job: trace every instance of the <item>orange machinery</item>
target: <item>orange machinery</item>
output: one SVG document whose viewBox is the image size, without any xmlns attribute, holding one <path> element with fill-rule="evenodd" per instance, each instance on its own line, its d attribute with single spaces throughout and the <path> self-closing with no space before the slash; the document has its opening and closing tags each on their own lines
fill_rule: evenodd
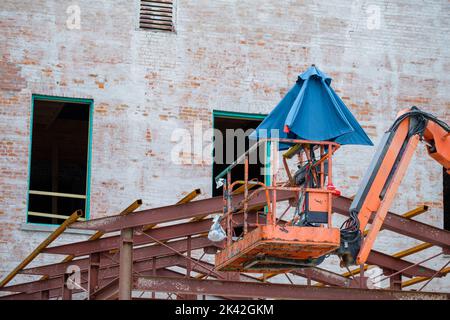
<svg viewBox="0 0 450 320">
<path fill-rule="evenodd" d="M 339 196 L 340 192 L 332 184 L 332 156 L 340 145 L 329 141 L 316 141 L 289 139 L 262 139 L 219 175 L 215 178 L 217 182 L 224 185 L 224 209 L 222 221 L 227 231 L 226 247 L 217 253 L 215 264 L 217 270 L 228 271 L 265 273 L 284 272 L 293 269 L 319 265 L 329 254 L 337 254 L 341 259 L 341 264 L 346 266 L 365 263 L 401 181 L 419 141 L 424 142 L 431 157 L 450 170 L 450 137 L 448 125 L 429 114 L 412 107 L 401 112 L 392 126 L 385 134 L 382 139 L 350 208 L 350 218 L 339 228 L 332 225 L 332 201 L 334 196 Z M 270 148 L 270 173 L 265 175 L 270 184 L 248 179 L 249 155 L 264 144 Z M 282 157 L 287 181 L 277 181 L 278 165 L 278 142 L 289 143 L 293 145 Z M 296 195 L 281 215 L 277 215 L 277 190 L 291 191 Z M 236 165 L 244 163 L 245 169 L 244 180 L 231 181 L 231 171 Z M 261 192 L 265 193 L 266 203 L 264 208 L 251 207 L 251 199 Z M 243 187 L 244 197 L 240 203 L 233 202 L 233 194 L 237 185 Z M 297 171 L 292 176 L 287 160 L 297 155 Z M 243 228 L 237 228 L 233 215 L 239 212 L 244 214 Z M 256 221 L 249 222 L 248 212 L 258 210 L 263 214 L 256 214 Z M 362 237 L 371 217 L 373 221 L 365 238 Z M 287 220 L 281 219 L 292 212 Z"/>
<path fill-rule="evenodd" d="M 361 245 L 355 247 L 352 253 L 346 252 L 342 254 L 343 262 L 347 265 L 356 263 L 361 264 L 365 263 L 371 250 L 385 218 L 395 196 L 417 146 L 420 140 L 425 144 L 428 154 L 439 163 L 450 173 L 450 130 L 448 125 L 431 114 L 422 111 L 415 107 L 400 111 L 393 125 L 383 136 L 369 167 L 350 208 L 350 218 L 347 223 L 357 227 L 357 231 L 348 233 L 349 238 L 358 238 L 365 231 L 371 216 L 373 220 L 366 236 L 362 241 Z"/>
<path fill-rule="evenodd" d="M 316 141 L 289 139 L 271 139 L 262 139 L 215 179 L 217 181 L 226 175 L 226 181 L 221 181 L 224 185 L 224 219 L 227 231 L 227 246 L 216 255 L 216 269 L 224 271 L 257 272 L 285 272 L 293 268 L 317 265 L 323 260 L 324 256 L 335 251 L 340 247 L 340 229 L 332 226 L 332 197 L 340 194 L 332 184 L 332 155 L 339 148 L 339 144 L 327 141 Z M 249 156 L 264 144 L 270 148 L 270 159 L 266 174 L 266 180 L 270 180 L 270 185 L 248 180 Z M 281 217 L 277 217 L 277 190 L 291 191 L 296 194 L 296 201 L 288 205 Z M 277 182 L 278 162 L 278 142 L 294 144 L 295 145 L 282 156 L 287 180 Z M 231 169 L 240 163 L 244 163 L 245 168 L 244 180 L 231 182 Z M 261 192 L 265 192 L 266 204 L 265 208 L 248 208 L 252 197 Z M 247 221 L 248 211 L 257 209 L 264 209 L 263 217 L 252 224 Z M 236 234 L 233 217 L 236 212 L 244 212 L 244 225 L 242 229 L 237 231 L 241 234 Z M 242 202 L 237 204 L 233 203 L 232 198 L 235 188 L 241 184 L 244 188 L 244 198 Z M 287 161 L 295 155 L 298 157 L 300 169 L 296 175 L 292 176 Z M 295 207 L 295 213 L 291 220 L 287 223 L 281 220 L 291 207 Z M 255 185 L 261 187 L 250 192 Z"/>
</svg>

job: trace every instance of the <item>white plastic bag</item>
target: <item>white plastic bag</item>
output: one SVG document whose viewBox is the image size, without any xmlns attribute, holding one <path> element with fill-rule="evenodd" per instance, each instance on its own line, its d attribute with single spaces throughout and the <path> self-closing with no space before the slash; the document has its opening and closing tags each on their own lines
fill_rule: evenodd
<svg viewBox="0 0 450 320">
<path fill-rule="evenodd" d="M 221 225 L 220 224 L 220 217 L 221 216 L 217 215 L 213 218 L 213 223 L 208 234 L 208 239 L 214 242 L 219 242 L 226 238 L 226 234 Z"/>
</svg>

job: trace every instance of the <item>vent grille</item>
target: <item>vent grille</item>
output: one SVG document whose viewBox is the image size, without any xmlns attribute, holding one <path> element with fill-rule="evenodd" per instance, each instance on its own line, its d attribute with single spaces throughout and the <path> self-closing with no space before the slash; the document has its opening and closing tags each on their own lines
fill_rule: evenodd
<svg viewBox="0 0 450 320">
<path fill-rule="evenodd" d="M 141 29 L 157 30 L 168 31 L 174 31 L 173 18 L 173 0 L 140 0 L 140 14 L 139 25 Z"/>
</svg>

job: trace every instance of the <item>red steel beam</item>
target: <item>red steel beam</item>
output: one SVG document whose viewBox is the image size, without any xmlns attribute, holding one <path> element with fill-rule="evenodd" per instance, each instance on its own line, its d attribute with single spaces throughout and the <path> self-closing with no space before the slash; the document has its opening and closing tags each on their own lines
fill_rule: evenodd
<svg viewBox="0 0 450 320">
<path fill-rule="evenodd" d="M 60 288 L 61 284 L 61 277 L 49 279 L 11 286 L 1 289 L 4 291 L 25 291 L 30 294 L 36 291 L 50 290 L 51 291 Z M 179 255 L 162 257 L 157 260 L 156 268 L 159 269 L 169 266 L 176 265 L 184 267 L 186 264 L 186 259 Z M 322 273 L 317 273 L 317 269 L 315 273 L 314 273 L 313 269 L 305 269 L 307 270 L 311 270 L 312 274 L 310 273 L 312 280 L 319 281 L 333 285 L 346 284 L 335 282 L 339 280 L 337 278 L 334 283 L 332 283 L 333 278 L 328 275 L 326 276 Z M 134 264 L 134 269 L 140 274 L 144 275 L 145 273 L 153 268 L 153 263 L 150 259 L 146 261 L 139 261 Z M 117 277 L 118 273 L 118 267 L 116 266 L 111 268 L 107 268 L 101 273 L 102 283 L 104 283 L 112 278 Z M 213 266 L 207 262 L 201 261 L 198 265 L 194 265 L 194 270 L 201 273 L 207 273 L 207 271 L 202 265 L 208 268 Z M 89 274 L 86 272 L 82 272 L 82 277 L 85 277 Z M 308 273 L 301 274 L 301 269 L 298 275 L 307 276 Z M 402 268 L 406 266 L 403 264 L 396 267 Z M 386 255 L 387 259 L 392 257 Z M 253 278 L 249 277 L 249 279 L 254 280 Z M 82 284 L 86 284 L 85 280 Z M 19 299 L 21 296 L 17 296 Z M 330 272 L 326 270 L 322 270 L 325 271 Z"/>
<path fill-rule="evenodd" d="M 122 229 L 154 224 L 158 224 L 178 220 L 206 216 L 215 213 L 222 213 L 223 207 L 223 198 L 220 196 L 216 197 L 194 201 L 188 203 L 161 207 L 133 212 L 126 216 L 114 216 L 94 219 L 80 223 L 75 223 L 70 226 L 73 228 L 95 230 L 99 230 L 106 233 L 107 232 L 117 231 Z M 267 204 L 264 192 L 259 192 L 254 198 L 249 201 L 249 207 L 263 205 Z M 283 201 L 295 197 L 295 193 L 291 191 L 277 191 L 277 201 Z M 243 200 L 243 194 L 233 196 L 233 204 L 237 206 L 239 202 Z"/>
<path fill-rule="evenodd" d="M 350 279 L 346 278 L 341 275 L 322 268 L 315 267 L 313 268 L 306 268 L 294 270 L 290 272 L 294 275 L 299 276 L 306 278 L 310 278 L 311 280 L 319 282 L 328 285 L 344 287 L 348 287 L 350 284 Z"/>
<path fill-rule="evenodd" d="M 395 300 L 406 299 L 447 300 L 450 298 L 450 294 L 444 293 L 419 292 L 409 291 L 374 290 L 334 287 L 322 287 L 266 283 L 234 281 L 208 280 L 203 280 L 183 278 L 159 277 L 147 276 L 134 278 L 134 289 L 146 291 L 173 292 L 183 294 L 200 294 L 226 296 L 283 299 L 346 300 Z"/>
<path fill-rule="evenodd" d="M 177 265 L 185 258 L 179 255 L 173 255 L 171 256 L 161 257 L 156 259 L 156 263 L 155 268 L 158 269 L 167 267 Z M 153 260 L 145 260 L 143 261 L 135 262 L 133 265 L 133 274 L 138 274 L 143 272 L 148 271 L 153 269 Z M 119 266 L 117 265 L 112 267 L 106 268 L 102 270 L 100 274 L 102 279 L 108 279 L 117 277 L 119 274 Z"/>
<path fill-rule="evenodd" d="M 50 297 L 60 296 L 60 288 L 61 278 L 54 278 L 56 279 L 51 279 L 18 285 L 3 289 L 4 290 L 19 291 L 28 288 L 29 291 L 40 290 L 50 290 Z M 329 276 L 330 271 L 324 270 L 325 274 L 321 272 L 317 273 L 317 267 L 313 269 L 306 269 L 306 272 L 291 272 L 294 274 L 301 276 L 307 277 L 309 273 L 312 280 L 319 281 L 328 285 L 346 286 L 345 282 Z M 173 265 L 184 266 L 186 263 L 186 259 L 180 256 L 170 257 L 166 264 L 160 263 L 157 264 L 157 268 L 163 267 L 165 265 Z M 145 275 L 150 274 L 153 263 L 146 261 L 141 261 L 138 265 L 139 274 Z M 18 299 L 40 299 L 34 293 L 11 295 Z M 193 270 L 201 273 L 209 273 L 200 265 L 204 265 L 207 267 L 212 267 L 212 265 L 201 261 L 198 265 L 194 265 Z M 117 267 L 103 275 L 110 279 L 114 276 L 117 276 L 118 271 Z M 169 270 L 166 272 L 162 270 L 158 270 L 156 275 L 165 276 L 173 276 L 173 272 Z M 7 295 L 4 299 L 0 298 L 0 300 L 10 300 Z M 243 277 L 251 280 L 256 280 L 251 277 Z M 82 275 L 87 277 L 87 272 L 83 272 Z M 83 280 L 82 284 L 87 284 L 87 282 Z M 103 279 L 101 283 L 105 283 Z M 73 292 L 80 292 L 77 290 Z"/>
<path fill-rule="evenodd" d="M 22 274 L 38 275 L 47 274 L 54 277 L 55 276 L 64 274 L 69 266 L 76 265 L 83 271 L 88 269 L 89 263 L 89 258 L 84 258 L 71 261 L 70 262 L 58 263 L 25 269 L 20 272 Z M 133 261 L 139 261 L 167 255 L 173 255 L 174 251 L 164 246 L 157 244 L 153 245 L 134 249 L 133 254 Z M 192 250 L 195 250 L 211 246 L 217 246 L 217 244 L 212 242 L 205 237 L 192 238 L 191 242 Z M 187 240 L 183 239 L 165 243 L 173 249 L 180 252 L 185 252 L 187 249 Z M 104 268 L 116 265 L 118 265 L 111 260 L 115 257 L 115 254 L 107 253 L 103 253 L 101 260 L 101 268 Z"/>
<path fill-rule="evenodd" d="M 184 223 L 151 229 L 144 232 L 146 234 L 136 235 L 133 238 L 134 246 L 148 244 L 155 242 L 146 235 L 148 235 L 160 241 L 165 241 L 208 232 L 211 226 L 211 219 L 201 221 Z M 76 256 L 83 256 L 95 252 L 100 252 L 112 250 L 118 248 L 120 240 L 120 236 L 113 236 L 91 241 L 82 241 L 48 248 L 43 252 L 51 254 L 68 254 Z"/>
<path fill-rule="evenodd" d="M 323 283 L 327 285 L 341 286 L 344 287 L 349 286 L 351 280 L 339 274 L 330 271 L 325 269 L 314 267 L 316 268 L 306 268 L 294 270 L 290 271 L 293 275 L 300 276 L 306 278 L 310 277 L 312 280 Z M 244 274 L 240 274 L 241 279 L 246 279 L 250 281 L 262 281 L 255 277 L 248 276 Z M 214 268 L 214 265 L 204 261 L 199 262 L 205 266 L 209 268 Z M 204 273 L 209 273 L 203 268 L 198 268 L 197 272 Z"/>
<path fill-rule="evenodd" d="M 92 294 L 92 299 L 99 300 L 116 300 L 118 297 L 118 278 L 113 278 L 112 281 L 110 277 L 108 280 L 102 280 L 103 286 Z M 41 300 L 41 292 L 34 292 L 32 293 L 24 293 L 14 294 L 2 297 L 0 297 L 0 300 Z M 181 278 L 186 276 L 181 273 L 171 270 L 162 268 L 156 270 L 156 276 L 161 277 L 176 277 Z M 49 298 L 53 298 L 60 297 L 62 292 L 57 288 L 49 290 Z M 173 262 L 177 262 L 179 266 L 182 265 L 183 257 L 178 257 L 173 260 Z M 142 275 L 147 275 L 153 274 L 153 270 L 142 271 Z M 73 293 L 77 293 L 83 290 L 73 290 Z M 87 281 L 82 281 L 82 285 L 87 285 Z M 220 297 L 223 298 L 228 298 L 226 297 Z"/>
<path fill-rule="evenodd" d="M 162 220 L 171 222 L 173 213 L 177 216 L 177 220 L 193 216 L 201 216 L 206 215 L 202 206 L 212 207 L 214 203 L 219 207 L 223 204 L 218 202 L 222 197 L 217 197 L 208 199 L 190 202 L 190 203 L 147 210 L 133 213 L 127 216 L 117 216 L 93 220 L 84 223 L 103 223 L 111 224 L 113 222 L 104 219 L 112 219 L 115 224 L 119 224 L 127 219 L 142 215 L 141 223 L 147 224 L 151 216 L 150 211 L 156 214 L 151 223 L 159 222 L 160 215 L 166 213 L 170 216 Z M 416 239 L 442 246 L 448 246 L 450 243 L 450 232 L 390 213 L 389 212 L 384 224 L 384 228 L 393 231 L 416 238 Z M 86 255 L 93 252 L 94 248 L 98 251 L 110 250 L 118 247 L 119 237 L 110 237 L 94 241 L 74 243 L 63 246 L 53 247 L 45 249 L 44 252 L 49 253 L 65 254 Z M 333 202 L 334 211 L 341 214 L 348 215 L 348 209 L 352 200 L 342 197 L 338 197 Z M 292 192 L 283 192 L 278 196 L 279 201 L 287 199 L 292 196 Z M 148 243 L 150 240 L 143 235 L 137 240 L 141 243 Z M 166 239 L 180 237 L 179 233 L 174 232 L 180 230 L 174 230 L 173 236 L 167 235 Z M 194 225 L 184 224 L 183 228 L 186 227 L 199 227 L 200 224 Z M 190 211 L 186 212 L 182 206 L 190 206 Z M 85 246 L 86 251 L 79 248 Z M 191 213 L 197 209 L 197 214 Z M 203 229 L 199 233 L 208 231 Z M 187 231 L 184 236 L 190 235 Z M 83 223 L 75 223 L 80 226 Z M 263 203 L 265 201 L 257 200 Z M 165 209 L 160 212 L 159 209 Z M 124 225 L 130 225 L 130 222 Z M 209 213 L 217 211 L 213 210 Z M 161 228 L 157 228 L 162 232 Z M 136 225 L 132 222 L 131 225 Z"/>
<path fill-rule="evenodd" d="M 7 295 L 0 298 L 0 300 L 43 300 L 41 292 L 40 291 L 32 293 L 19 293 Z M 165 269 L 156 270 L 156 276 L 184 277 L 184 275 L 171 270 Z M 57 298 L 61 296 L 61 288 L 58 288 L 49 290 L 49 293 L 47 299 Z M 78 289 L 74 289 L 72 293 L 78 293 L 84 290 Z M 86 286 L 88 281 L 82 281 L 82 285 Z M 102 285 L 109 285 L 104 280 Z M 147 272 L 143 272 L 144 275 Z M 111 282 L 110 278 L 108 281 Z"/>
<path fill-rule="evenodd" d="M 389 213 L 385 221 L 385 228 L 399 233 L 411 236 L 417 239 L 429 242 L 437 245 L 448 246 L 450 233 L 443 230 Z M 111 237 L 93 241 L 83 242 L 61 246 L 47 248 L 48 253 L 69 254 L 73 254 L 79 256 L 101 251 L 114 249 L 118 247 L 118 237 Z M 151 236 L 161 241 L 169 240 L 178 237 L 207 232 L 210 226 L 210 220 L 194 222 L 159 228 L 148 231 Z M 375 251 L 372 251 L 370 264 L 378 265 L 395 270 L 401 270 L 412 264 L 403 260 L 391 257 Z M 348 214 L 348 210 L 351 200 L 343 197 L 334 200 L 334 211 L 343 214 Z M 435 272 L 433 270 L 417 266 L 409 269 L 405 271 L 405 275 L 416 275 L 425 276 Z M 151 239 L 144 235 L 141 235 L 137 244 L 152 243 Z M 284 192 L 279 198 L 280 201 L 290 198 L 293 194 L 290 192 Z M 54 267 L 62 268 L 61 264 L 57 264 L 52 266 Z M 207 205 L 211 206 L 214 201 L 208 201 Z M 205 215 L 204 210 L 197 215 Z M 205 200 L 217 199 L 221 199 L 221 197 L 218 197 Z M 180 229 L 189 229 L 189 231 L 184 231 Z M 251 205 L 257 204 L 257 201 Z M 148 223 L 147 219 L 144 224 Z M 203 203 L 200 207 L 206 204 Z"/>
<path fill-rule="evenodd" d="M 52 253 L 79 255 L 86 255 L 92 252 L 108 249 L 110 250 L 115 248 L 118 244 L 118 240 L 108 240 L 113 237 L 92 241 L 88 241 L 60 246 L 46 249 Z M 170 239 L 179 236 L 185 236 L 194 230 L 198 233 L 208 232 L 210 225 L 210 220 L 201 221 L 188 223 L 153 229 L 146 232 L 155 238 L 161 241 Z M 368 258 L 367 263 L 398 271 L 403 269 L 412 265 L 410 262 L 383 254 L 374 250 L 372 250 Z M 434 270 L 419 266 L 415 266 L 406 270 L 404 274 L 410 276 L 414 276 L 418 275 L 423 276 L 432 276 L 435 272 Z M 136 242 L 135 240 L 136 245 L 147 243 L 152 239 L 142 235 L 140 236 L 135 236 Z M 197 227 L 193 227 L 189 224 L 195 224 Z"/>
<path fill-rule="evenodd" d="M 23 293 L 12 294 L 0 297 L 0 300 L 41 300 L 41 292 L 36 292 L 31 294 Z M 56 290 L 54 290 L 54 292 L 57 291 L 59 292 L 59 297 L 60 295 L 60 289 Z"/>
<path fill-rule="evenodd" d="M 159 269 L 157 270 L 156 271 L 156 276 L 161 277 L 166 277 L 185 278 L 186 276 L 186 275 L 182 273 L 175 271 L 167 269 Z M 228 300 L 231 299 L 236 299 L 236 298 L 221 296 L 217 296 L 217 297 Z M 240 296 L 239 300 L 245 299 L 241 297 Z M 213 275 L 212 275 L 213 277 L 215 276 Z"/>
<path fill-rule="evenodd" d="M 82 229 L 101 230 L 105 232 L 116 231 L 128 227 L 135 227 L 142 226 L 147 224 L 160 223 L 182 219 L 208 215 L 209 214 L 222 211 L 222 197 L 216 197 L 207 199 L 195 201 L 185 204 L 174 205 L 140 211 L 132 213 L 127 216 L 116 216 L 90 220 L 85 222 L 76 222 L 71 226 Z M 443 247 L 450 247 L 450 232 L 413 220 L 389 212 L 383 224 L 384 228 L 392 231 Z M 334 199 L 333 204 L 333 211 L 348 216 L 349 208 L 352 200 L 341 196 Z M 283 191 L 279 190 L 277 193 L 277 201 L 283 201 L 295 197 L 295 193 L 288 191 Z M 251 201 L 249 205 L 265 205 L 265 199 L 261 192 Z M 243 195 L 235 195 L 232 203 L 236 203 L 242 200 Z"/>
<path fill-rule="evenodd" d="M 214 264 L 209 263 L 205 261 L 192 258 L 193 261 L 191 266 L 193 271 L 206 275 L 208 274 L 212 277 L 217 278 L 217 276 L 209 271 L 214 269 Z M 260 281 L 260 280 L 254 277 L 246 275 L 247 274 L 240 274 L 240 279 L 244 279 L 248 281 Z M 217 275 L 221 276 L 222 279 L 226 279 L 227 272 L 219 271 L 214 271 Z M 180 261 L 180 263 L 176 265 L 178 266 L 187 269 L 187 261 L 185 258 L 184 261 Z"/>
<path fill-rule="evenodd" d="M 172 270 L 166 269 L 161 269 L 157 270 L 157 276 L 162 277 L 182 277 L 182 278 L 186 277 L 186 275 Z M 214 296 L 216 297 L 227 300 L 237 300 L 235 299 L 244 300 L 253 300 L 250 298 L 245 298 L 241 297 L 239 298 L 235 298 L 227 296 Z M 213 275 L 212 275 L 213 277 L 215 276 Z"/>
<path fill-rule="evenodd" d="M 91 299 L 96 300 L 115 300 L 118 298 L 119 288 L 119 280 L 120 279 L 116 278 L 111 281 L 99 289 L 92 293 L 91 298 Z"/>
<path fill-rule="evenodd" d="M 0 288 L 0 291 L 32 293 L 61 288 L 62 276 L 58 276 L 58 277 L 28 282 Z M 156 259 L 156 268 L 158 269 L 176 265 L 181 263 L 184 258 L 178 255 L 173 255 L 171 256 L 161 257 Z M 102 286 L 119 275 L 119 267 L 117 265 L 113 267 L 100 269 L 99 277 Z M 132 269 L 137 273 L 152 270 L 153 264 L 151 260 L 144 261 L 135 262 Z M 88 271 L 82 271 L 81 276 L 82 280 L 80 285 L 87 284 Z"/>
<path fill-rule="evenodd" d="M 445 230 L 441 229 L 395 214 L 391 212 L 388 212 L 383 224 L 382 228 L 388 230 L 407 236 L 445 248 L 450 248 L 450 232 Z M 341 196 L 333 200 L 333 208 L 334 212 L 344 215 L 349 216 L 349 208 L 352 200 Z"/>
<path fill-rule="evenodd" d="M 154 242 L 148 235 L 160 241 L 166 241 L 168 240 L 201 234 L 208 232 L 212 223 L 212 219 L 207 219 L 203 220 L 178 224 L 147 230 L 143 234 L 134 236 L 134 245 L 140 245 L 149 244 Z M 120 236 L 113 236 L 91 241 L 84 241 L 47 248 L 42 252 L 53 254 L 68 254 L 78 256 L 88 255 L 93 252 L 108 251 L 118 248 Z M 237 224 L 236 226 L 243 224 L 243 214 L 241 213 L 236 215 L 233 219 Z M 256 221 L 256 214 L 249 214 L 250 222 Z"/>
<path fill-rule="evenodd" d="M 156 271 L 156 276 L 161 277 L 185 277 L 185 275 L 179 272 L 164 268 Z"/>
<path fill-rule="evenodd" d="M 60 277 L 51 278 L 43 280 L 39 280 L 13 285 L 7 286 L 0 289 L 0 291 L 17 292 L 31 293 L 45 291 L 43 290 L 61 289 L 63 280 L 62 281 L 62 276 L 58 276 Z M 86 271 L 81 273 L 81 278 L 87 278 L 88 272 Z"/>
<path fill-rule="evenodd" d="M 382 268 L 398 271 L 405 270 L 401 273 L 409 277 L 420 276 L 433 276 L 437 271 L 426 267 L 419 265 L 414 266 L 414 264 L 405 260 L 388 255 L 374 250 L 372 250 L 369 255 L 367 260 L 367 264 L 372 265 L 376 265 Z"/>
<path fill-rule="evenodd" d="M 119 241 L 119 236 L 100 239 L 93 241 L 87 241 L 48 248 L 44 251 L 48 253 L 71 254 L 76 256 L 81 255 L 87 255 L 93 252 L 115 249 L 118 245 Z M 149 230 L 146 233 L 161 241 L 184 236 L 206 232 L 210 229 L 211 219 L 200 221 L 168 226 Z M 381 267 L 399 271 L 413 264 L 401 259 L 389 256 L 373 250 L 368 259 L 369 264 L 379 265 Z M 427 275 L 430 276 L 436 272 L 424 267 L 417 266 L 406 270 L 404 275 L 412 276 L 419 275 L 423 276 Z M 135 244 L 138 245 L 149 243 L 153 240 L 144 235 L 137 235 L 135 238 Z M 236 217 L 242 219 L 242 213 Z"/>
</svg>

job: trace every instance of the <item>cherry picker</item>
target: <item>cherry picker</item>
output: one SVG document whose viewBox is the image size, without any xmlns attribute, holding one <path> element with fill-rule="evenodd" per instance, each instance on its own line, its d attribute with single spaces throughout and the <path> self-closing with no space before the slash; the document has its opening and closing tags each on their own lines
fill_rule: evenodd
<svg viewBox="0 0 450 320">
<path fill-rule="evenodd" d="M 434 116 L 415 107 L 398 112 L 396 120 L 382 138 L 350 208 L 349 217 L 339 228 L 332 225 L 332 200 L 341 194 L 332 182 L 332 160 L 334 152 L 341 146 L 334 141 L 314 141 L 298 139 L 262 139 L 220 174 L 216 177 L 216 181 L 224 185 L 224 211 L 220 221 L 226 230 L 226 246 L 216 254 L 216 269 L 224 271 L 254 272 L 258 273 L 271 272 L 284 272 L 297 268 L 317 266 L 330 254 L 340 256 L 342 266 L 360 265 L 365 263 L 382 226 L 384 220 L 419 142 L 424 144 L 429 155 L 450 173 L 450 129 L 448 125 Z M 248 179 L 248 156 L 259 146 L 264 143 L 271 149 L 270 165 L 276 168 L 278 164 L 278 156 L 277 143 L 286 143 L 293 146 L 281 157 L 287 181 L 277 181 L 277 171 L 272 171 L 269 184 Z M 281 215 L 277 214 L 277 193 L 290 192 L 295 194 Z M 245 167 L 245 179 L 231 182 L 231 170 L 242 162 Z M 261 192 L 265 195 L 267 203 L 264 208 L 252 208 L 251 199 Z M 244 199 L 238 203 L 233 202 L 234 189 L 237 185 L 244 189 Z M 297 170 L 293 175 L 287 161 L 297 155 Z M 237 213 L 243 213 L 243 228 L 235 228 Z M 289 220 L 283 218 L 292 207 L 294 212 Z M 253 209 L 256 215 L 249 215 Z"/>
</svg>

